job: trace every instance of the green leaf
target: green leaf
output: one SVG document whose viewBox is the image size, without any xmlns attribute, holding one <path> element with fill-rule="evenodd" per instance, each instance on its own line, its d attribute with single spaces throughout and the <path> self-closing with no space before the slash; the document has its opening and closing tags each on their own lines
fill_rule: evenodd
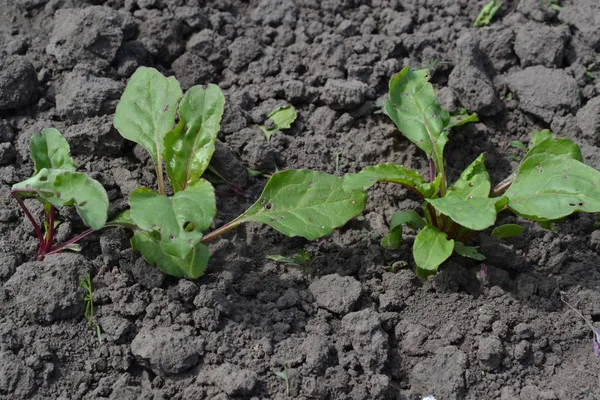
<svg viewBox="0 0 600 400">
<path fill-rule="evenodd" d="M 380 242 L 381 246 L 389 250 L 395 250 L 400 248 L 402 241 L 402 225 L 406 225 L 413 229 L 418 230 L 422 228 L 426 225 L 424 220 L 419 214 L 412 210 L 407 210 L 405 211 L 399 211 L 393 214 L 389 230 L 389 234 L 384 237 Z"/>
<path fill-rule="evenodd" d="M 416 237 L 413 247 L 413 257 L 417 266 L 417 275 L 422 279 L 437 272 L 439 266 L 450 257 L 454 248 L 454 240 L 449 240 L 445 234 L 434 227 L 428 225 L 421 230 Z"/>
<path fill-rule="evenodd" d="M 526 152 L 528 151 L 528 148 L 520 141 L 511 141 L 510 144 L 511 146 Z"/>
<path fill-rule="evenodd" d="M 409 188 L 415 189 L 420 185 L 424 183 L 423 178 L 414 170 L 407 169 L 401 165 L 396 165 L 392 163 L 386 163 L 375 166 L 367 167 L 363 169 L 358 173 L 346 174 L 343 179 L 343 188 L 348 191 L 356 189 L 365 191 L 378 182 L 387 182 L 399 184 Z"/>
<path fill-rule="evenodd" d="M 177 192 L 183 190 L 192 181 L 200 178 L 208 166 L 214 151 L 221 120 L 223 113 L 225 100 L 222 91 L 217 85 L 210 84 L 204 88 L 196 86 L 189 89 L 181 101 L 179 107 L 180 123 L 164 137 L 166 171 L 174 191 Z"/>
<path fill-rule="evenodd" d="M 484 255 L 478 252 L 477 248 L 475 247 L 468 246 L 461 242 L 455 240 L 454 245 L 454 251 L 461 256 L 481 261 L 485 259 Z"/>
<path fill-rule="evenodd" d="M 431 204 L 440 212 L 448 216 L 455 222 L 469 229 L 478 231 L 486 229 L 494 224 L 497 216 L 497 204 L 504 205 L 506 200 L 502 197 L 493 198 L 481 197 L 464 198 L 454 193 L 450 193 L 444 197 L 436 199 L 426 199 L 427 202 Z"/>
<path fill-rule="evenodd" d="M 99 182 L 89 177 L 85 173 L 43 168 L 34 176 L 13 186 L 13 189 L 26 190 L 22 195 L 36 196 L 58 208 L 73 205 L 85 224 L 95 230 L 102 228 L 106 222 L 109 203 L 108 197 L 105 189 Z"/>
<path fill-rule="evenodd" d="M 266 255 L 265 258 L 274 261 L 278 263 L 295 265 L 299 265 L 298 264 L 297 260 L 278 254 L 275 254 L 271 255 Z"/>
<path fill-rule="evenodd" d="M 501 7 L 503 3 L 497 0 L 492 0 L 483 7 L 479 14 L 474 23 L 474 27 L 482 27 L 489 24 L 497 12 Z"/>
<path fill-rule="evenodd" d="M 128 209 L 117 214 L 114 218 L 109 221 L 109 223 L 113 223 L 118 224 L 135 227 L 135 223 L 131 217 L 131 211 L 132 210 Z"/>
<path fill-rule="evenodd" d="M 411 71 L 407 65 L 398 73 L 393 76 L 389 83 L 389 93 L 390 99 L 384 102 L 384 111 L 392 120 L 402 133 L 406 137 L 426 153 L 428 157 L 434 160 L 438 171 L 442 172 L 444 168 L 443 163 L 443 150 L 448 138 L 444 128 L 448 123 L 447 119 L 443 117 L 443 112 L 437 101 L 432 85 L 428 81 L 430 77 L 428 70 Z"/>
<path fill-rule="evenodd" d="M 308 170 L 288 170 L 273 174 L 267 183 L 258 201 L 232 223 L 259 222 L 269 225 L 287 236 L 301 236 L 309 240 L 313 240 L 331 233 L 334 228 L 340 227 L 363 211 L 365 206 L 366 194 L 360 190 L 343 190 L 342 179 L 330 174 Z"/>
<path fill-rule="evenodd" d="M 464 199 L 468 199 L 470 197 L 488 197 L 490 192 L 491 186 L 489 175 L 485 167 L 485 155 L 483 152 L 479 157 L 472 162 L 461 174 L 459 178 L 448 190 L 448 194 L 453 193 Z"/>
<path fill-rule="evenodd" d="M 491 234 L 497 238 L 500 239 L 508 238 L 520 235 L 524 233 L 524 229 L 521 225 L 515 224 L 505 224 L 494 228 Z"/>
<path fill-rule="evenodd" d="M 532 155 L 545 153 L 555 155 L 565 155 L 578 161 L 583 162 L 582 154 L 579 146 L 571 140 L 567 138 L 554 138 L 550 136 L 542 140 L 536 139 L 534 144 L 526 154 L 523 161 Z"/>
<path fill-rule="evenodd" d="M 181 258 L 165 253 L 160 241 L 153 238 L 151 234 L 142 231 L 136 230 L 130 244 L 134 250 L 140 251 L 144 259 L 150 264 L 157 267 L 163 272 L 169 275 L 177 277 L 184 277 L 190 279 L 196 279 L 200 277 L 204 274 L 209 258 L 209 251 L 207 246 L 199 242 L 185 258 Z"/>
<path fill-rule="evenodd" d="M 552 137 L 551 132 L 551 131 L 547 129 L 544 129 L 540 131 L 534 129 L 531 133 L 531 139 L 529 143 L 529 148 L 533 148 L 534 147 L 543 141 Z"/>
<path fill-rule="evenodd" d="M 452 115 L 449 120 L 448 124 L 445 128 L 447 131 L 453 129 L 451 128 L 458 127 L 464 125 L 468 123 L 472 123 L 479 122 L 478 114 L 474 113 L 470 115 L 468 113 L 465 109 L 461 109 L 459 113 Z"/>
<path fill-rule="evenodd" d="M 162 177 L 162 157 L 164 149 L 164 136 L 173 129 L 177 108 L 177 102 L 183 95 L 178 81 L 173 77 L 166 78 L 154 68 L 139 67 L 131 77 L 117 106 L 114 121 L 114 126 L 123 137 L 139 144 L 147 150 L 151 156 L 158 174 Z"/>
<path fill-rule="evenodd" d="M 41 130 L 41 134 L 32 136 L 30 143 L 30 150 L 34 165 L 34 176 L 43 169 L 58 169 L 72 171 L 77 170 L 70 155 L 70 147 L 68 143 L 58 130 L 51 128 Z"/>
<path fill-rule="evenodd" d="M 292 123 L 296 120 L 297 116 L 296 111 L 292 105 L 288 105 L 284 106 L 280 106 L 268 114 L 267 118 L 273 122 L 273 128 L 267 129 L 265 125 L 261 125 L 258 127 L 262 130 L 266 137 L 267 141 L 269 141 L 271 136 L 275 133 L 284 129 L 289 129 Z"/>
<path fill-rule="evenodd" d="M 158 236 L 156 241 L 164 253 L 185 260 L 201 240 L 204 232 L 210 225 L 216 213 L 216 204 L 214 190 L 210 183 L 201 179 L 189 184 L 185 190 L 178 192 L 171 197 L 161 195 L 147 188 L 139 188 L 132 192 L 129 200 L 131 212 L 131 218 L 139 229 Z"/>
<path fill-rule="evenodd" d="M 600 212 L 600 172 L 566 155 L 558 156 L 550 154 L 534 154 L 523 161 L 512 184 L 504 195 L 509 198 L 508 208 L 516 214 L 525 218 L 536 221 L 556 220 L 576 212 Z"/>
</svg>

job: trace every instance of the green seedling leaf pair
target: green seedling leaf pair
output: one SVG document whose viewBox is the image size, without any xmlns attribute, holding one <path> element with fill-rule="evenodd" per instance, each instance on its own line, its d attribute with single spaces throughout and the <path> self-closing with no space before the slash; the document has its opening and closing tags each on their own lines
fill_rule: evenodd
<svg viewBox="0 0 600 400">
<path fill-rule="evenodd" d="M 149 152 L 156 168 L 158 193 L 146 187 L 132 191 L 129 200 L 130 209 L 112 222 L 133 229 L 132 247 L 140 251 L 146 260 L 168 274 L 180 277 L 197 278 L 204 273 L 210 254 L 205 243 L 246 222 L 264 223 L 289 236 L 301 236 L 311 240 L 328 234 L 362 212 L 367 198 L 362 190 L 344 190 L 341 179 L 329 174 L 307 170 L 292 170 L 279 172 L 272 175 L 258 201 L 239 217 L 212 232 L 206 234 L 216 214 L 216 201 L 213 186 L 202 177 L 209 167 L 220 127 L 225 98 L 217 85 L 195 86 L 183 94 L 175 77 L 166 78 L 156 70 L 142 67 L 133 74 L 117 107 L 114 124 L 121 135 L 139 144 Z M 292 106 L 274 110 L 269 116 L 274 122 L 276 130 L 287 128 L 296 117 Z M 173 191 L 173 196 L 167 196 L 167 179 Z"/>
<path fill-rule="evenodd" d="M 95 230 L 102 228 L 106 224 L 109 202 L 107 193 L 101 184 L 84 173 L 76 171 L 75 165 L 70 155 L 70 146 L 57 129 L 44 129 L 39 135 L 35 135 L 31 138 L 30 147 L 31 154 L 34 164 L 34 173 L 32 177 L 13 186 L 11 193 L 18 202 L 27 217 L 33 226 L 39 241 L 38 260 L 42 260 L 47 255 L 55 253 L 65 248 L 76 249 L 75 243 Z M 55 211 L 66 206 L 73 206 L 83 221 L 90 229 L 64 243 L 54 244 L 55 230 L 59 223 L 55 218 Z M 44 206 L 45 221 L 40 225 L 33 217 L 24 203 L 25 198 L 35 198 Z"/>
<path fill-rule="evenodd" d="M 384 104 L 384 111 L 392 120 L 403 135 L 424 151 L 430 162 L 428 181 L 416 171 L 391 163 L 367 167 L 358 173 L 345 175 L 344 186 L 346 190 L 357 189 L 365 191 L 378 182 L 398 183 L 414 192 L 423 199 L 423 215 L 413 211 L 401 211 L 393 214 L 389 234 L 380 242 L 386 249 L 398 249 L 402 242 L 402 226 L 406 226 L 418 232 L 413 245 L 413 255 L 417 268 L 417 273 L 422 279 L 437 272 L 439 266 L 454 253 L 477 260 L 486 258 L 476 248 L 466 244 L 475 232 L 494 226 L 499 211 L 508 210 L 521 217 L 538 222 L 546 227 L 574 212 L 600 212 L 600 172 L 584 164 L 579 146 L 569 139 L 553 137 L 548 130 L 534 131 L 528 147 L 522 146 L 526 153 L 515 172 L 493 189 L 485 165 L 485 154 L 479 155 L 461 174 L 457 181 L 449 185 L 447 181 L 443 152 L 449 137 L 449 130 L 460 124 L 477 120 L 476 114 L 456 121 L 438 104 L 427 70 L 413 71 L 406 67 L 390 79 L 389 98 Z M 523 228 L 515 224 L 506 224 L 491 231 L 493 235 L 500 238 L 512 237 L 523 233 Z"/>
<path fill-rule="evenodd" d="M 484 6 L 478 15 L 474 23 L 474 27 L 482 27 L 487 25 L 491 23 L 491 21 L 495 15 L 502 6 L 503 2 L 498 0 L 492 0 Z"/>
</svg>

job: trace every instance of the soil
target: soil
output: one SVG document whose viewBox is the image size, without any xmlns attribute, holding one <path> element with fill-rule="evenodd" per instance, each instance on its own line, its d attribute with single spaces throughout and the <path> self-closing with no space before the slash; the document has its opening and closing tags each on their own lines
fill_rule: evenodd
<svg viewBox="0 0 600 400">
<path fill-rule="evenodd" d="M 487 152 L 487 166 L 495 183 L 515 169 L 518 153 L 510 141 L 527 141 L 531 130 L 547 128 L 580 144 L 587 163 L 600 169 L 600 3 L 596 0 L 560 0 L 561 12 L 545 0 L 506 0 L 489 27 L 471 27 L 485 1 L 449 0 L 173 0 L 22 0 L 0 0 L 0 322 L 0 399 L 418 399 L 428 395 L 439 399 L 600 399 L 600 360 L 594 356 L 591 329 L 560 301 L 560 292 L 591 321 L 600 323 L 600 231 L 594 230 L 594 216 L 581 214 L 570 217 L 553 232 L 503 213 L 498 222 L 519 222 L 527 229 L 524 236 L 499 242 L 485 232 L 473 241 L 487 257 L 487 283 L 480 278 L 480 264 L 457 258 L 446 263 L 439 274 L 422 284 L 416 277 L 410 251 L 414 235 L 407 234 L 401 251 L 384 251 L 379 245 L 393 211 L 420 206 L 407 191 L 382 184 L 372 190 L 364 217 L 316 242 L 286 237 L 265 226 L 247 225 L 211 244 L 212 256 L 207 274 L 196 282 L 164 276 L 129 249 L 129 233 L 117 229 L 103 230 L 84 239 L 82 253 L 64 253 L 35 262 L 38 240 L 10 194 L 10 187 L 33 173 L 28 150 L 30 136 L 49 126 L 59 129 L 68 139 L 77 165 L 105 185 L 111 201 L 111 215 L 125 208 L 128 194 L 139 185 L 156 186 L 151 161 L 141 148 L 123 140 L 111 125 L 115 107 L 129 76 L 142 64 L 176 76 L 184 87 L 212 82 L 220 85 L 227 99 L 217 162 L 230 179 L 244 186 L 247 197 L 220 196 L 217 225 L 234 218 L 257 198 L 266 179 L 244 176 L 243 169 L 307 168 L 334 173 L 354 172 L 363 167 L 390 161 L 426 172 L 424 155 L 400 135 L 377 106 L 391 75 L 406 65 L 430 68 L 441 104 L 453 113 L 463 107 L 480 115 L 481 121 L 454 130 L 445 157 L 453 177 L 482 152 Z M 258 127 L 270 111 L 281 104 L 294 104 L 299 116 L 292 128 L 266 141 Z M 83 289 L 78 280 L 88 273 L 92 274 L 96 316 L 104 331 L 101 345 L 84 317 Z M 309 271 L 265 260 L 267 254 L 290 255 L 302 248 L 312 251 L 315 262 Z M 62 210 L 59 238 L 68 238 L 85 228 L 71 210 Z M 289 395 L 284 380 L 274 375 L 288 367 Z M 36 216 L 42 212 L 31 203 Z"/>
</svg>

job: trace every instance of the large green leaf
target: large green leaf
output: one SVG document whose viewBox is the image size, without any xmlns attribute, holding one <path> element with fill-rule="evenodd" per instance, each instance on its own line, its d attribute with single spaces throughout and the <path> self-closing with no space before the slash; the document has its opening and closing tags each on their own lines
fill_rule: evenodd
<svg viewBox="0 0 600 400">
<path fill-rule="evenodd" d="M 443 150 L 448 138 L 444 128 L 448 124 L 447 115 L 442 110 L 438 103 L 432 86 L 428 81 L 430 77 L 428 70 L 411 71 L 407 65 L 398 73 L 393 76 L 389 83 L 389 93 L 390 99 L 384 102 L 384 113 L 389 116 L 401 132 L 405 136 L 425 152 L 435 163 L 438 171 L 443 172 Z"/>
<path fill-rule="evenodd" d="M 343 179 L 343 188 L 348 191 L 353 189 L 366 190 L 378 182 L 388 182 L 400 184 L 409 188 L 415 189 L 420 185 L 424 183 L 423 178 L 414 170 L 407 169 L 401 165 L 396 165 L 392 163 L 386 163 L 364 168 L 359 173 L 346 174 Z"/>
<path fill-rule="evenodd" d="M 44 169 L 58 169 L 72 171 L 77 170 L 70 155 L 70 147 L 68 143 L 58 130 L 51 128 L 47 128 L 42 130 L 41 134 L 32 136 L 30 143 L 30 150 L 34 165 L 34 175 Z"/>
<path fill-rule="evenodd" d="M 96 230 L 102 228 L 106 222 L 109 203 L 107 194 L 103 186 L 97 181 L 89 177 L 85 173 L 62 170 L 43 168 L 34 176 L 13 186 L 13 190 L 25 191 L 22 195 L 38 196 L 42 200 L 48 202 L 57 208 L 65 206 L 74 206 L 86 225 Z"/>
<path fill-rule="evenodd" d="M 413 257 L 417 266 L 417 275 L 422 279 L 437 272 L 439 266 L 447 259 L 451 256 L 454 248 L 454 240 L 449 240 L 445 234 L 434 227 L 428 225 L 421 230 L 416 237 L 413 246 Z"/>
<path fill-rule="evenodd" d="M 143 257 L 148 263 L 157 267 L 166 274 L 178 277 L 184 277 L 190 279 L 196 279 L 200 277 L 204 274 L 209 258 L 209 254 L 208 247 L 199 242 L 185 258 L 181 258 L 173 256 L 164 252 L 159 240 L 153 238 L 151 234 L 142 231 L 136 230 L 131 240 L 131 245 L 134 250 L 140 251 Z"/>
<path fill-rule="evenodd" d="M 185 260 L 202 238 L 204 231 L 208 229 L 216 213 L 216 204 L 214 190 L 210 183 L 202 179 L 193 182 L 184 190 L 176 193 L 171 197 L 161 195 L 147 188 L 139 188 L 131 193 L 129 202 L 131 211 L 130 216 L 138 228 L 146 232 L 158 234 L 157 242 L 163 252 Z"/>
<path fill-rule="evenodd" d="M 483 230 L 494 224 L 497 216 L 497 204 L 505 205 L 506 199 L 502 197 L 495 198 L 479 197 L 464 198 L 454 193 L 450 193 L 443 198 L 431 199 L 426 199 L 427 202 L 431 204 L 441 213 L 446 215 L 460 225 L 472 230 Z"/>
<path fill-rule="evenodd" d="M 259 222 L 269 225 L 287 236 L 301 236 L 309 240 L 313 240 L 331 233 L 333 229 L 342 226 L 351 219 L 357 216 L 364 210 L 367 195 L 361 190 L 344 190 L 342 179 L 330 174 L 308 170 L 288 170 L 273 174 L 267 183 L 258 201 L 232 223 L 239 224 L 245 222 Z"/>
<path fill-rule="evenodd" d="M 512 184 L 505 194 L 509 199 L 508 208 L 516 214 L 528 219 L 536 221 L 542 221 L 555 220 L 580 211 L 593 213 L 600 212 L 600 172 L 566 155 L 560 156 L 544 153 L 531 155 L 522 163 Z"/>
<path fill-rule="evenodd" d="M 485 159 L 485 155 L 483 152 L 479 157 L 470 164 L 461 174 L 459 178 L 448 190 L 448 194 L 453 193 L 464 199 L 467 199 L 471 197 L 488 197 L 490 192 L 491 186 L 489 175 L 484 165 Z"/>
<path fill-rule="evenodd" d="M 402 211 L 399 211 L 393 214 L 390 225 L 388 235 L 381 239 L 381 246 L 389 250 L 399 249 L 402 242 L 402 226 L 406 225 L 413 229 L 418 230 L 425 226 L 425 222 L 421 216 L 413 210 L 406 210 Z"/>
<path fill-rule="evenodd" d="M 291 125 L 297 118 L 297 114 L 295 108 L 291 105 L 285 105 L 277 108 L 267 115 L 267 118 L 273 122 L 273 127 L 269 129 L 264 125 L 260 125 L 259 128 L 262 130 L 266 137 L 267 141 L 269 141 L 271 136 L 275 133 L 284 129 L 289 129 Z"/>
<path fill-rule="evenodd" d="M 208 166 L 215 148 L 215 144 L 220 127 L 225 101 L 222 91 L 217 85 L 210 84 L 204 88 L 196 86 L 189 89 L 181 101 L 179 107 L 180 122 L 176 128 L 167 134 L 164 140 L 166 171 L 172 186 L 175 192 L 181 191 L 192 181 L 200 178 Z"/>
<path fill-rule="evenodd" d="M 177 102 L 183 95 L 178 81 L 173 77 L 166 78 L 154 68 L 139 67 L 131 77 L 117 106 L 114 121 L 114 126 L 123 137 L 141 145 L 149 152 L 154 162 L 158 174 L 162 177 L 162 156 L 164 148 L 164 136 L 173 129 L 177 110 Z"/>
<path fill-rule="evenodd" d="M 579 146 L 569 138 L 554 138 L 549 136 L 542 140 L 539 139 L 531 141 L 535 143 L 526 154 L 523 161 L 532 156 L 532 155 L 544 153 L 556 155 L 566 155 L 578 161 L 583 162 L 582 154 Z"/>
</svg>

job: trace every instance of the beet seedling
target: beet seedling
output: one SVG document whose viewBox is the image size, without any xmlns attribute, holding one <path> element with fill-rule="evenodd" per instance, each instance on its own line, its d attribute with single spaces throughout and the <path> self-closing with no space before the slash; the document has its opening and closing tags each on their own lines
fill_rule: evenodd
<svg viewBox="0 0 600 400">
<path fill-rule="evenodd" d="M 600 172 L 584 164 L 579 146 L 569 139 L 552 137 L 550 131 L 534 131 L 527 151 L 516 171 L 492 190 L 490 179 L 484 164 L 485 154 L 481 154 L 464 170 L 456 182 L 448 184 L 443 153 L 450 129 L 470 120 L 470 117 L 453 123 L 448 112 L 439 106 L 427 70 L 412 71 L 406 66 L 402 71 L 392 77 L 389 86 L 389 99 L 384 104 L 384 113 L 390 117 L 403 135 L 425 152 L 429 161 L 429 176 L 427 181 L 416 171 L 391 163 L 387 163 L 365 168 L 358 173 L 345 175 L 344 184 L 345 190 L 360 189 L 366 190 L 378 182 L 387 182 L 399 184 L 415 192 L 423 201 L 423 217 L 415 211 L 401 211 L 393 214 L 389 234 L 381 241 L 384 248 L 399 249 L 402 237 L 402 226 L 406 225 L 418 232 L 413 245 L 413 254 L 419 277 L 424 278 L 437 272 L 439 266 L 454 253 L 480 261 L 486 258 L 474 248 L 465 244 L 476 231 L 484 230 L 494 225 L 498 212 L 508 209 L 518 216 L 537 222 L 548 228 L 555 222 L 575 212 L 600 212 Z M 521 227 L 511 224 L 496 228 L 495 235 L 499 237 L 510 237 L 522 233 Z"/>
<path fill-rule="evenodd" d="M 280 131 L 284 129 L 289 129 L 291 125 L 297 118 L 297 113 L 292 105 L 287 105 L 278 107 L 267 115 L 267 122 L 263 125 L 258 126 L 264 134 L 268 142 L 270 141 L 270 137 L 275 133 Z"/>
<path fill-rule="evenodd" d="M 134 230 L 131 247 L 141 252 L 145 260 L 168 274 L 179 277 L 198 278 L 204 273 L 209 257 L 207 242 L 247 222 L 264 223 L 289 236 L 300 236 L 311 240 L 330 234 L 334 228 L 339 227 L 362 212 L 366 199 L 365 192 L 357 189 L 344 190 L 342 179 L 330 174 L 307 170 L 288 170 L 275 173 L 270 177 L 258 201 L 234 220 L 205 235 L 216 214 L 216 202 L 213 186 L 201 177 L 207 169 L 214 151 L 225 101 L 223 94 L 218 86 L 211 84 L 204 87 L 194 86 L 183 94 L 175 77 L 166 78 L 155 69 L 141 67 L 131 77 L 116 109 L 114 124 L 122 136 L 139 144 L 150 153 L 156 170 L 158 192 L 145 188 L 136 189 L 129 196 L 129 208 L 111 222 Z M 167 197 L 167 182 L 174 193 Z"/>
<path fill-rule="evenodd" d="M 43 129 L 40 135 L 35 135 L 31 138 L 30 147 L 31 154 L 34 164 L 34 173 L 32 177 L 13 186 L 11 193 L 34 228 L 39 241 L 38 260 L 42 260 L 46 255 L 53 254 L 66 249 L 78 250 L 77 242 L 94 231 L 103 227 L 106 223 L 109 204 L 107 193 L 100 183 L 81 172 L 77 172 L 73 161 L 70 155 L 70 148 L 68 143 L 57 129 Z M 85 225 L 91 228 L 63 243 L 55 244 L 55 230 L 59 223 L 55 217 L 56 210 L 66 206 L 74 206 Z M 45 220 L 40 226 L 25 204 L 24 198 L 35 198 L 43 205 Z"/>
<path fill-rule="evenodd" d="M 85 278 L 80 280 L 80 285 L 85 289 L 86 293 L 84 298 L 85 308 L 85 316 L 87 320 L 90 327 L 94 327 L 99 344 L 102 344 L 102 332 L 101 327 L 98 323 L 95 317 L 94 311 L 93 294 L 93 289 L 91 277 L 88 273 Z"/>
</svg>

